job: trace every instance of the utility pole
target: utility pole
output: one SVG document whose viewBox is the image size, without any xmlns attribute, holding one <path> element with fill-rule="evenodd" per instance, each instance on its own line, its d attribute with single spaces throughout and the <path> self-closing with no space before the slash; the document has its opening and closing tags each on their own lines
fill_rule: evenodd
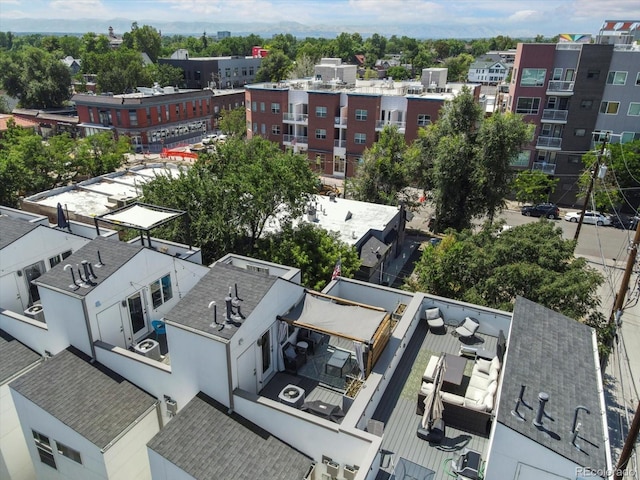
<svg viewBox="0 0 640 480">
<path fill-rule="evenodd" d="M 640 403 L 639 403 L 628 435 L 625 441 L 625 443 L 617 465 L 614 471 L 614 480 L 621 480 L 626 476 L 625 471 L 638 436 L 640 428 Z"/>
<path fill-rule="evenodd" d="M 582 227 L 585 214 L 596 178 L 598 174 L 601 160 L 605 152 L 606 145 L 608 141 L 609 134 L 606 133 L 599 152 L 598 152 L 595 164 L 589 185 L 587 191 L 579 220 L 576 231 L 574 236 L 574 240 L 577 241 Z"/>
</svg>

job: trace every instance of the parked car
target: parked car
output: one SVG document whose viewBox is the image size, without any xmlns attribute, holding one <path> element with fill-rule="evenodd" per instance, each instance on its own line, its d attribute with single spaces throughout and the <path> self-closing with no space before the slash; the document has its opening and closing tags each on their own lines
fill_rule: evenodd
<svg viewBox="0 0 640 480">
<path fill-rule="evenodd" d="M 521 210 L 521 214 L 527 216 L 541 217 L 545 217 L 551 219 L 556 219 L 560 218 L 559 213 L 560 213 L 559 209 L 555 204 L 551 203 L 543 203 L 535 205 L 527 205 L 523 206 Z"/>
<path fill-rule="evenodd" d="M 621 213 L 616 214 L 612 214 L 607 216 L 611 223 L 609 224 L 613 227 L 621 229 L 635 230 L 638 224 L 640 217 L 638 216 L 631 216 Z"/>
<path fill-rule="evenodd" d="M 593 224 L 601 226 L 609 226 L 611 223 L 610 219 L 605 216 L 599 212 L 590 211 L 586 211 L 584 216 L 583 223 L 586 224 Z M 564 220 L 575 223 L 579 221 L 582 212 L 570 212 L 565 215 Z"/>
</svg>

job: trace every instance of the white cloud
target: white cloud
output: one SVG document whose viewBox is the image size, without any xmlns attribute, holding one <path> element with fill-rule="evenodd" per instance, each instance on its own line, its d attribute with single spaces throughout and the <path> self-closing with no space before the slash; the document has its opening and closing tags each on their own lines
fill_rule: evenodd
<svg viewBox="0 0 640 480">
<path fill-rule="evenodd" d="M 52 0 L 47 7 L 48 9 L 46 16 L 54 18 L 87 18 L 85 17 L 99 18 L 110 15 L 110 13 L 101 0 Z"/>
<path fill-rule="evenodd" d="M 541 20 L 545 17 L 543 13 L 535 10 L 522 10 L 514 13 L 508 17 L 508 21 L 513 22 L 536 22 Z"/>
</svg>

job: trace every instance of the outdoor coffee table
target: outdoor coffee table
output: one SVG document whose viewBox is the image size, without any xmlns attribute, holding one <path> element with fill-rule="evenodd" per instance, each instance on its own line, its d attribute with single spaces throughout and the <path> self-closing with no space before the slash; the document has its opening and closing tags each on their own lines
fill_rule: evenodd
<svg viewBox="0 0 640 480">
<path fill-rule="evenodd" d="M 343 369 L 350 357 L 350 353 L 342 350 L 335 350 L 325 366 L 325 373 L 328 374 L 330 366 L 333 371 L 339 370 L 341 378 L 343 375 Z"/>
<path fill-rule="evenodd" d="M 463 357 L 450 354 L 445 354 L 445 371 L 443 379 L 444 382 L 454 385 L 461 385 L 464 374 L 465 366 L 466 368 L 467 359 Z"/>
</svg>

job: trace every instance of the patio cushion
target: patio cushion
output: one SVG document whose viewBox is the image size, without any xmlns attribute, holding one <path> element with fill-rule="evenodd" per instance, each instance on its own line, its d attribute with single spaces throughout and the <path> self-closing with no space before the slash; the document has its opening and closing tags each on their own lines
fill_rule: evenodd
<svg viewBox="0 0 640 480">
<path fill-rule="evenodd" d="M 487 395 L 484 400 L 484 404 L 486 408 L 487 411 L 492 411 L 494 407 L 494 396 L 492 395 Z"/>
<path fill-rule="evenodd" d="M 469 386 L 465 394 L 465 399 L 478 402 L 482 402 L 486 395 L 486 390 L 477 387 Z"/>
<path fill-rule="evenodd" d="M 436 308 L 431 308 L 426 310 L 425 312 L 425 316 L 426 320 L 433 320 L 441 317 L 440 311 L 438 307 L 434 307 Z"/>
<path fill-rule="evenodd" d="M 491 367 L 491 363 L 490 361 L 479 358 L 478 358 L 475 363 L 475 367 L 477 367 L 477 371 L 484 374 L 489 375 Z"/>
<path fill-rule="evenodd" d="M 464 398 L 460 396 L 447 392 L 441 392 L 441 396 L 442 400 L 452 404 L 459 405 L 461 406 L 464 405 Z"/>
<path fill-rule="evenodd" d="M 464 402 L 464 406 L 471 409 L 479 411 L 484 411 L 486 410 L 486 406 L 484 402 L 484 399 L 480 401 L 472 401 L 466 398 L 465 398 Z"/>
<path fill-rule="evenodd" d="M 490 382 L 486 389 L 487 393 L 493 396 L 497 390 L 497 381 L 493 381 L 491 382 Z"/>
<path fill-rule="evenodd" d="M 284 352 L 288 359 L 295 360 L 296 358 L 296 353 L 294 347 L 291 345 L 289 345 L 285 350 Z"/>
<path fill-rule="evenodd" d="M 421 385 L 421 389 L 420 390 L 423 394 L 427 395 L 432 392 L 434 388 L 434 384 L 432 383 L 427 382 L 423 381 Z"/>
<path fill-rule="evenodd" d="M 435 370 L 438 362 L 439 357 L 435 355 L 432 355 L 422 376 L 423 380 L 429 382 L 433 382 Z"/>
<path fill-rule="evenodd" d="M 498 357 L 496 355 L 491 361 L 491 367 L 499 370 L 501 367 L 501 363 Z"/>
<path fill-rule="evenodd" d="M 471 375 L 469 383 L 469 387 L 471 387 L 485 391 L 489 384 L 489 380 L 485 377 L 480 375 Z"/>
<path fill-rule="evenodd" d="M 497 381 L 497 380 L 499 377 L 499 371 L 495 370 L 491 370 L 488 377 L 489 382 L 493 381 Z"/>
</svg>

